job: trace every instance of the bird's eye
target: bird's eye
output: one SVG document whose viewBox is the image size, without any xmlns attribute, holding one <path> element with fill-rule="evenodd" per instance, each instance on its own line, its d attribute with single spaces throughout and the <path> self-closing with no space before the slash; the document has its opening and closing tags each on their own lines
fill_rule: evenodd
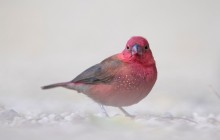
<svg viewBox="0 0 220 140">
<path fill-rule="evenodd" d="M 148 48 L 148 46 L 145 46 L 145 50 L 149 49 Z"/>
<path fill-rule="evenodd" d="M 131 48 L 128 46 L 125 48 L 129 50 Z"/>
</svg>

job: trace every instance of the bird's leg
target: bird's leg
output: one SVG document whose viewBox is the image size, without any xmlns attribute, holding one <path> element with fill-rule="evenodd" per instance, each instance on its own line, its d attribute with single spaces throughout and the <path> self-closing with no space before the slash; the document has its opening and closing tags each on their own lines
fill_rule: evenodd
<svg viewBox="0 0 220 140">
<path fill-rule="evenodd" d="M 130 114 L 124 109 L 122 107 L 118 107 L 125 115 L 129 117 L 134 118 L 135 116 Z"/>
<path fill-rule="evenodd" d="M 106 117 L 110 117 L 109 116 L 107 112 L 102 104 L 99 104 L 101 109 L 102 113 L 105 114 Z"/>
</svg>

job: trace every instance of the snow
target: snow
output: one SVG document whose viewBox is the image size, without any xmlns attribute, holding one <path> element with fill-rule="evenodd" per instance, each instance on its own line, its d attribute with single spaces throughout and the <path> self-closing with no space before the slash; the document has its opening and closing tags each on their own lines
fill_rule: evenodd
<svg viewBox="0 0 220 140">
<path fill-rule="evenodd" d="M 220 135 L 220 114 L 216 115 L 212 114 L 206 115 L 201 115 L 197 113 L 192 114 L 187 116 L 176 116 L 169 112 L 162 114 L 153 114 L 149 113 L 139 114 L 134 118 L 130 118 L 123 115 L 117 114 L 109 117 L 104 117 L 99 113 L 95 114 L 91 113 L 87 114 L 82 114 L 74 112 L 62 112 L 58 113 L 54 112 L 49 113 L 47 112 L 33 113 L 31 112 L 21 113 L 13 109 L 2 108 L 0 114 L 0 136 L 5 139 L 13 139 L 17 138 L 22 139 L 55 139 L 87 139 L 91 138 L 102 139 L 122 139 L 124 138 L 129 140 L 138 139 L 169 139 L 173 140 L 178 139 L 183 140 L 187 139 L 188 140 L 198 138 L 196 139 L 205 140 L 210 138 L 213 140 L 218 140 Z"/>
</svg>

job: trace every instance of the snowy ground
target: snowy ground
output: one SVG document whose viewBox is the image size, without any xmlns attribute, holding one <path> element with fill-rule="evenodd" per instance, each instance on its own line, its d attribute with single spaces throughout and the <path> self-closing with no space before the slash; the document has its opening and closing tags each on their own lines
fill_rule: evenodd
<svg viewBox="0 0 220 140">
<path fill-rule="evenodd" d="M 29 139 L 35 140 L 42 139 L 52 139 L 56 140 L 61 139 L 77 139 L 82 140 L 91 138 L 94 139 L 122 139 L 124 138 L 129 140 L 142 139 L 173 140 L 193 140 L 195 139 L 206 140 L 210 139 L 215 140 L 219 140 L 220 136 L 220 114 L 211 114 L 203 115 L 195 113 L 184 115 L 174 115 L 168 112 L 160 114 L 149 112 L 142 113 L 133 111 L 132 113 L 137 115 L 135 118 L 129 118 L 124 116 L 115 110 L 116 111 L 110 111 L 110 118 L 105 117 L 101 112 L 82 111 L 78 110 L 66 112 L 52 112 L 44 111 L 46 112 L 26 111 L 19 111 L 1 106 L 0 111 L 0 137 L 5 140 L 22 139 L 22 140 Z"/>
<path fill-rule="evenodd" d="M 52 138 L 55 139 L 87 139 L 91 137 L 98 139 L 111 139 L 115 138 L 138 139 L 182 139 L 193 139 L 197 138 L 201 140 L 206 140 L 211 138 L 213 140 L 218 140 L 220 135 L 219 133 L 220 129 L 220 116 L 211 115 L 207 116 L 200 116 L 195 113 L 190 116 L 174 116 L 171 114 L 154 115 L 152 114 L 143 114 L 133 119 L 118 115 L 107 118 L 99 116 L 99 114 L 88 114 L 84 115 L 72 112 L 65 112 L 60 114 L 50 113 L 31 114 L 31 113 L 24 114 L 20 114 L 14 110 L 10 110 L 5 109 L 0 112 L 1 125 L 0 130 L 1 137 L 5 139 L 40 139 Z"/>
</svg>

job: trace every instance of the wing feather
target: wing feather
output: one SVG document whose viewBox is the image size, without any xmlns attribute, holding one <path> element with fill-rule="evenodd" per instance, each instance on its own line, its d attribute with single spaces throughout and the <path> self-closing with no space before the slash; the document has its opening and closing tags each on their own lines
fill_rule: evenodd
<svg viewBox="0 0 220 140">
<path fill-rule="evenodd" d="M 111 82 L 111 81 L 114 77 L 117 70 L 122 64 L 123 63 L 119 60 L 118 60 L 116 55 L 113 56 L 108 58 L 104 60 L 100 63 L 93 66 L 89 68 L 84 71 L 71 81 L 71 82 L 78 83 L 92 84 L 105 83 Z"/>
</svg>

